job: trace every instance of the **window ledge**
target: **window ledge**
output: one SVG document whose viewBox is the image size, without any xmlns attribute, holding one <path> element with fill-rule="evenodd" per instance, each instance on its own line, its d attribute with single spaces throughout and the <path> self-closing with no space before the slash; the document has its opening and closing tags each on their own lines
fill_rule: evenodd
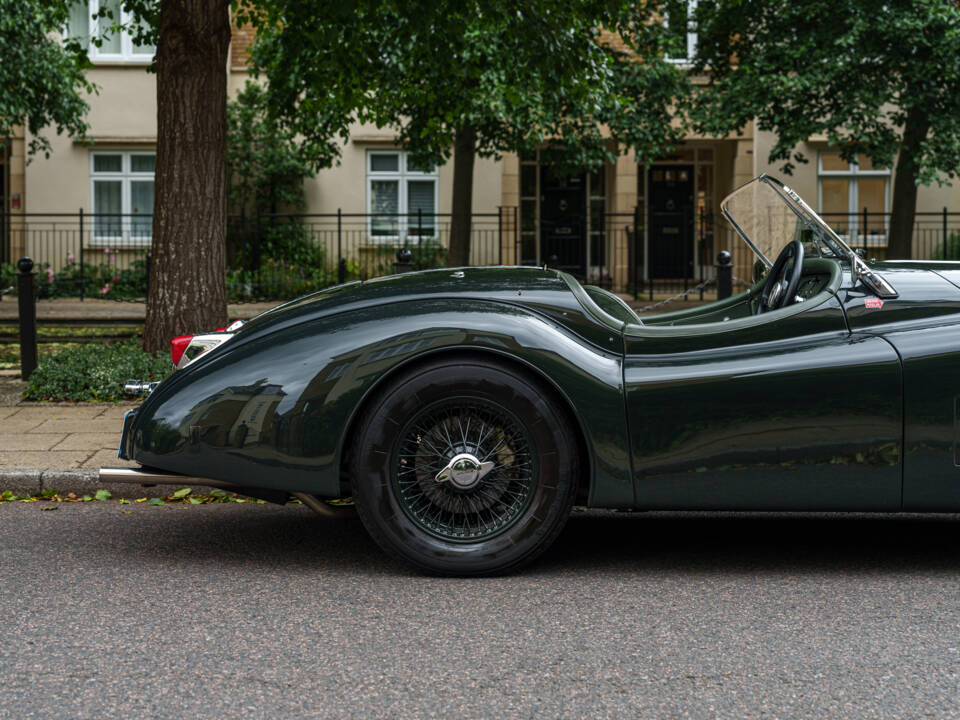
<svg viewBox="0 0 960 720">
<path fill-rule="evenodd" d="M 91 62 L 94 68 L 110 68 L 115 67 L 138 68 L 142 69 L 147 67 L 153 63 L 153 58 L 149 59 L 111 60 L 101 60 L 93 59 Z"/>
<path fill-rule="evenodd" d="M 156 146 L 157 142 L 157 136 L 118 136 L 96 135 L 91 134 L 86 137 L 92 142 L 94 146 L 99 146 L 144 145 Z M 75 139 L 73 143 L 79 145 L 85 144 L 81 140 Z"/>
<path fill-rule="evenodd" d="M 105 237 L 91 237 L 84 246 L 84 249 L 92 249 L 109 248 L 117 251 L 126 250 L 134 250 L 146 248 L 150 248 L 152 244 L 152 238 L 131 238 L 115 237 L 111 238 Z"/>
</svg>

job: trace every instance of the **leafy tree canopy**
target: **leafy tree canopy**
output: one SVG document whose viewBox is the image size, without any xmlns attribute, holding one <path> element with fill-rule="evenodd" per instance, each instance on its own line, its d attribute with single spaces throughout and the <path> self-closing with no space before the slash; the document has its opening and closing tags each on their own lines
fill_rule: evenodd
<svg viewBox="0 0 960 720">
<path fill-rule="evenodd" d="M 69 14 L 68 3 L 45 0 L 19 0 L 4 2 L 0 18 L 0 140 L 12 137 L 15 126 L 26 126 L 31 136 L 27 149 L 30 154 L 42 152 L 49 156 L 50 144 L 45 134 L 52 125 L 58 134 L 65 132 L 74 137 L 83 137 L 87 128 L 84 117 L 88 108 L 82 94 L 95 92 L 94 86 L 85 79 L 85 71 L 89 64 L 85 45 L 77 40 L 61 42 L 57 35 L 67 23 Z"/>
<path fill-rule="evenodd" d="M 298 144 L 290 131 L 279 126 L 269 109 L 265 88 L 250 81 L 227 106 L 227 137 L 226 160 L 228 184 L 228 213 L 273 213 L 304 209 L 303 180 L 313 174 L 309 165 L 303 158 Z"/>
<path fill-rule="evenodd" d="M 646 159 L 662 153 L 681 137 L 679 129 L 670 125 L 670 108 L 685 91 L 685 79 L 676 66 L 663 60 L 668 39 L 658 23 L 646 22 L 659 4 L 594 0 L 574 4 L 560 0 L 531 0 L 521 3 L 481 0 L 408 3 L 365 1 L 351 3 L 272 0 L 244 17 L 259 27 L 254 68 L 267 76 L 272 103 L 282 120 L 303 138 L 307 154 L 318 169 L 333 162 L 353 120 L 397 129 L 399 141 L 422 160 L 437 163 L 449 159 L 458 132 L 469 127 L 475 131 L 475 150 L 480 156 L 535 149 L 548 139 L 566 147 L 566 161 L 578 165 L 595 165 L 614 157 L 618 149 L 607 138 L 636 149 Z M 604 30 L 619 32 L 626 42 L 626 54 L 604 41 Z"/>
<path fill-rule="evenodd" d="M 701 131 L 714 134 L 734 133 L 755 117 L 758 129 L 776 132 L 777 140 L 768 159 L 783 162 L 784 171 L 790 173 L 798 162 L 808 161 L 794 146 L 821 134 L 849 161 L 859 154 L 867 155 L 877 167 L 890 167 L 897 158 L 889 249 L 892 257 L 908 256 L 916 203 L 916 186 L 957 176 L 960 164 L 960 4 L 955 0 L 895 0 L 879 3 L 867 0 L 701 0 L 697 11 L 698 53 L 696 71 L 705 71 L 711 82 L 693 102 L 692 117 Z"/>
<path fill-rule="evenodd" d="M 913 0 L 878 3 L 867 0 L 790 0 L 721 0 L 698 5 L 698 68 L 708 68 L 713 83 L 699 98 L 696 119 L 706 132 L 723 133 L 734 131 L 756 116 L 759 128 L 778 133 L 770 161 L 784 161 L 787 172 L 804 159 L 794 147 L 815 134 L 823 134 L 850 161 L 858 152 L 869 156 L 877 166 L 890 166 L 900 146 L 911 114 L 929 128 L 914 157 L 921 182 L 933 182 L 938 172 L 956 176 L 960 162 L 960 54 L 960 4 L 941 0 Z"/>
</svg>

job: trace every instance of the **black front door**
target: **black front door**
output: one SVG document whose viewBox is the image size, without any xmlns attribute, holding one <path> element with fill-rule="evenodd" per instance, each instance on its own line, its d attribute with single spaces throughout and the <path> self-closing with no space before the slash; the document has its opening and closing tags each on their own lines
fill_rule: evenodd
<svg viewBox="0 0 960 720">
<path fill-rule="evenodd" d="M 668 278 L 686 278 L 693 277 L 694 182 L 692 165 L 671 165 L 667 166 L 653 166 L 649 169 L 648 184 L 648 274 L 651 279 Z"/>
<path fill-rule="evenodd" d="M 541 173 L 540 234 L 541 238 L 541 261 L 551 267 L 563 270 L 581 278 L 586 276 L 586 176 L 582 174 L 573 176 L 559 176 L 554 174 L 549 166 L 542 166 Z"/>
</svg>

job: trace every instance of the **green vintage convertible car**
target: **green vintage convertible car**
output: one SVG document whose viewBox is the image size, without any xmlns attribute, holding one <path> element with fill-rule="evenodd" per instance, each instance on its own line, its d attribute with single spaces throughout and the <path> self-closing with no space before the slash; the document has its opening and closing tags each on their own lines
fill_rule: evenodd
<svg viewBox="0 0 960 720">
<path fill-rule="evenodd" d="M 205 482 L 262 498 L 284 500 L 293 492 L 320 511 L 326 499 L 352 496 L 363 523 L 382 548 L 433 574 L 478 575 L 510 571 L 532 560 L 555 541 L 575 503 L 600 508 L 813 511 L 960 511 L 960 262 L 864 262 L 788 186 L 763 175 L 726 198 L 722 211 L 768 269 L 766 276 L 744 292 L 702 307 L 639 318 L 619 297 L 548 268 L 500 267 L 433 270 L 349 283 L 301 298 L 215 333 L 174 340 L 176 372 L 156 387 L 133 383 L 131 391 L 153 391 L 124 421 L 119 456 L 141 463 L 141 469 L 102 468 L 102 479 L 157 483 Z"/>
</svg>

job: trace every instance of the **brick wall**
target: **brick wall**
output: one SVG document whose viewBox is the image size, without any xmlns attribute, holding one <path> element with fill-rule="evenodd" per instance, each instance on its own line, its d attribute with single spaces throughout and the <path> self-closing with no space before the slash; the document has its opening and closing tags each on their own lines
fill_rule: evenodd
<svg viewBox="0 0 960 720">
<path fill-rule="evenodd" d="M 249 24 L 239 29 L 233 19 L 231 25 L 232 32 L 231 39 L 231 51 L 230 66 L 231 70 L 243 70 L 248 66 L 250 48 L 253 43 L 255 36 L 255 31 Z"/>
</svg>

